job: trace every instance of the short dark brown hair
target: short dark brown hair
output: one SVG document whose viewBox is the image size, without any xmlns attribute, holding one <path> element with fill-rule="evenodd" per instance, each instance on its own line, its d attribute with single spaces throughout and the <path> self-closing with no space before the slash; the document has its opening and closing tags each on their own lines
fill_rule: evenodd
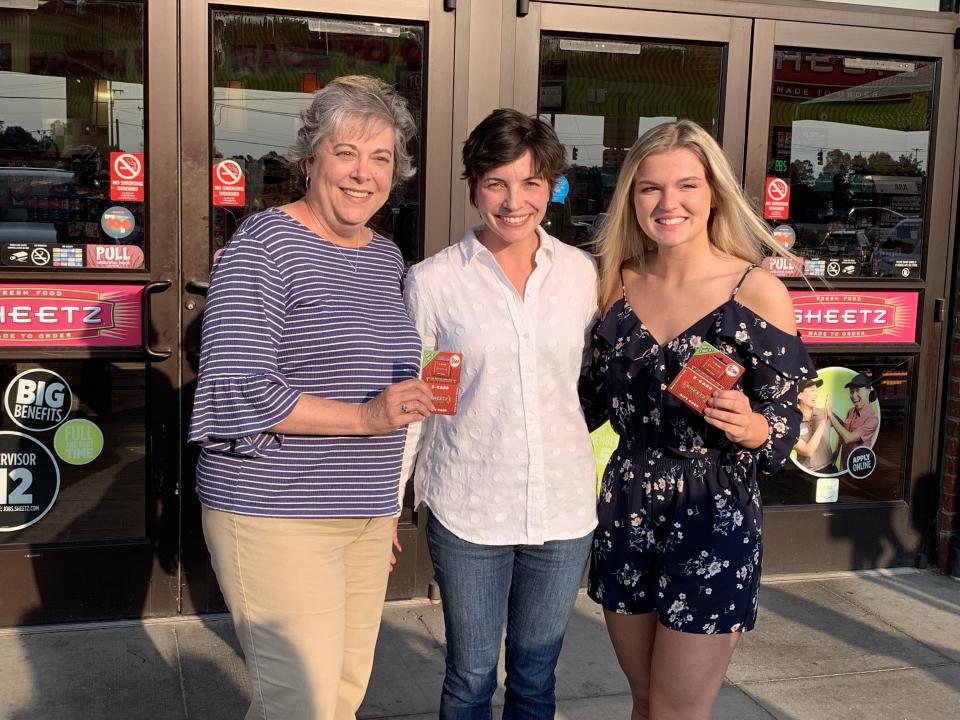
<svg viewBox="0 0 960 720">
<path fill-rule="evenodd" d="M 558 180 L 566 166 L 564 149 L 550 123 L 509 108 L 502 108 L 493 111 L 472 130 L 463 148 L 463 178 L 467 180 L 472 204 L 477 185 L 482 177 L 491 170 L 514 161 L 528 150 L 531 154 L 535 175 L 544 178 L 552 184 Z"/>
</svg>

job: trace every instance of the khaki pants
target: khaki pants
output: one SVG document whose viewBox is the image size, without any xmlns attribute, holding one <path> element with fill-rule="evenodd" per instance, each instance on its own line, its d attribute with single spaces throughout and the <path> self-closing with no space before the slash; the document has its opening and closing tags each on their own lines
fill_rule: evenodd
<svg viewBox="0 0 960 720">
<path fill-rule="evenodd" d="M 293 519 L 253 517 L 202 508 L 204 534 L 218 581 L 234 621 L 254 692 L 245 720 L 353 720 L 367 688 L 387 585 L 393 518 L 335 519 Z"/>
</svg>

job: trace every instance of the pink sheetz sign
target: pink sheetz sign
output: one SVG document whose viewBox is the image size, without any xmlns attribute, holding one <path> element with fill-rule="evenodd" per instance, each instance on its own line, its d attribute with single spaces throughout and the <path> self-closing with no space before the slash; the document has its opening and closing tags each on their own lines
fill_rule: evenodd
<svg viewBox="0 0 960 720">
<path fill-rule="evenodd" d="M 66 347 L 89 346 L 137 346 L 142 344 L 141 325 L 141 285 L 89 285 L 51 284 L 47 285 L 0 285 L 0 347 L 47 346 Z"/>
<path fill-rule="evenodd" d="M 916 342 L 916 333 L 919 292 L 872 291 L 856 292 L 827 292 L 791 291 L 798 330 L 806 343 L 872 343 L 895 344 Z"/>
</svg>

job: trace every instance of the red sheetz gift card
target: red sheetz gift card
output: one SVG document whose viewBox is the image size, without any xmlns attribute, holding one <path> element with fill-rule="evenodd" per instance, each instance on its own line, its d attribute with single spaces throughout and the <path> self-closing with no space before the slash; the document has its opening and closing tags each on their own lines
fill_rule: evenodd
<svg viewBox="0 0 960 720">
<path fill-rule="evenodd" d="M 676 376 L 668 388 L 670 392 L 692 408 L 702 414 L 710 397 L 717 391 L 732 388 L 743 373 L 744 368 L 709 343 L 702 341 L 692 356 Z"/>
<path fill-rule="evenodd" d="M 462 353 L 440 351 L 433 349 L 423 349 L 421 378 L 430 387 L 436 414 L 449 415 L 456 414 L 458 401 L 460 376 L 462 363 Z"/>
</svg>

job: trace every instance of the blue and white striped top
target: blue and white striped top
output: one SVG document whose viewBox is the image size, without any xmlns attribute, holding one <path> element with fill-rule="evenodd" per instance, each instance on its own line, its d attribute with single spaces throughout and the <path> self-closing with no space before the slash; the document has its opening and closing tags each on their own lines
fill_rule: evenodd
<svg viewBox="0 0 960 720">
<path fill-rule="evenodd" d="M 358 251 L 336 247 L 282 211 L 270 208 L 245 220 L 214 265 L 204 316 L 200 369 L 189 440 L 203 446 L 196 474 L 201 502 L 210 508 L 250 515 L 281 517 L 385 517 L 398 512 L 398 484 L 406 427 L 380 436 L 299 436 L 268 432 L 291 412 L 303 392 L 358 405 L 374 397 L 389 384 L 419 376 L 420 338 L 406 314 L 401 294 L 402 256 L 394 243 L 378 235 Z"/>
</svg>

